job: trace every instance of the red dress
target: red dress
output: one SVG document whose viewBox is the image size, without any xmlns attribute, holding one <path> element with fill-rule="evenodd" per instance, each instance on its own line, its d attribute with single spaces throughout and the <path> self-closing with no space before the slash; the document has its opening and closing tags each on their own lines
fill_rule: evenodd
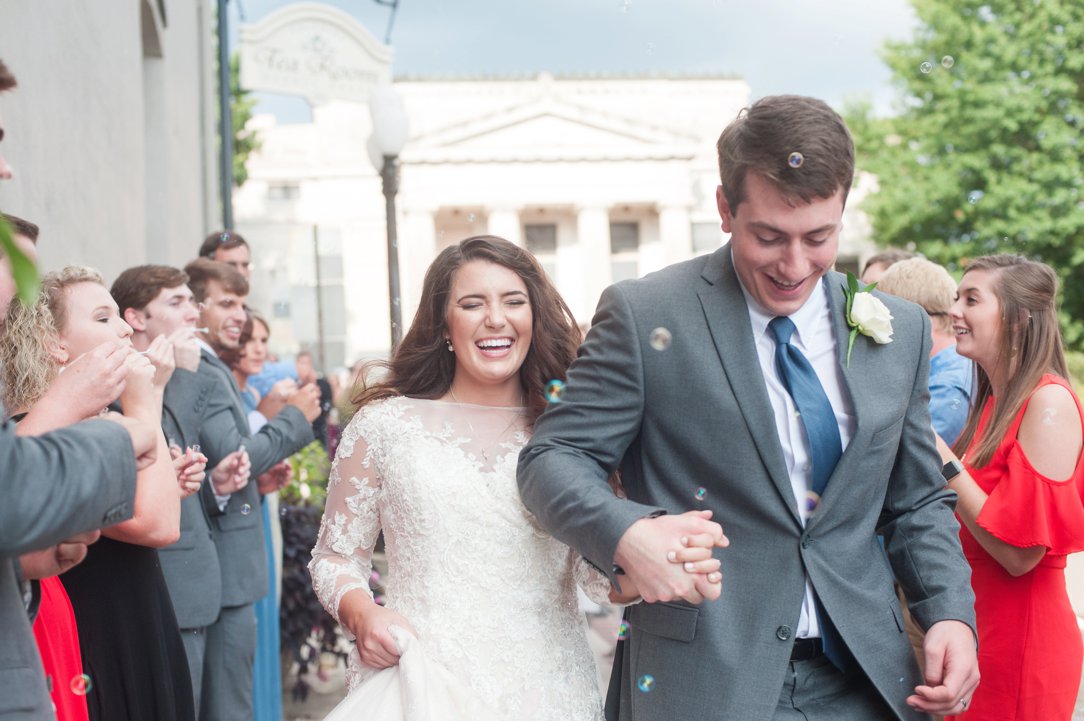
<svg viewBox="0 0 1084 721">
<path fill-rule="evenodd" d="M 1047 553 L 1032 571 L 1014 578 L 983 549 L 963 525 L 960 532 L 964 553 L 972 568 L 972 584 L 976 597 L 978 659 L 981 681 L 966 713 L 946 718 L 964 721 L 1070 721 L 1080 684 L 1084 651 L 1081 632 L 1067 594 L 1064 572 L 1067 554 L 1084 549 L 1084 461 L 1079 460 L 1071 478 L 1056 482 L 1041 475 L 1031 465 L 1017 439 L 1017 432 L 1027 406 L 1026 401 L 988 465 L 978 470 L 967 463 L 967 471 L 988 496 L 976 523 L 1002 541 L 1020 547 L 1045 546 Z M 993 410 L 993 397 L 983 409 L 975 439 L 980 438 Z M 1047 373 L 1037 387 L 1056 383 L 1072 391 L 1067 381 Z M 1074 393 L 1079 415 L 1082 406 Z"/>
<path fill-rule="evenodd" d="M 40 606 L 33 625 L 33 630 L 46 675 L 51 698 L 55 707 L 58 721 L 88 721 L 88 709 L 86 697 L 86 679 L 84 675 L 76 623 L 68 596 L 59 578 L 51 577 L 40 580 Z"/>
</svg>

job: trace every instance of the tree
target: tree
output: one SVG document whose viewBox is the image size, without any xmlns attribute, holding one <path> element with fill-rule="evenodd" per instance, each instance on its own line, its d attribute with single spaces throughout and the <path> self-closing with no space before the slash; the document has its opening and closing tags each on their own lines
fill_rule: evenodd
<svg viewBox="0 0 1084 721">
<path fill-rule="evenodd" d="M 260 150 L 261 142 L 256 132 L 246 127 L 252 116 L 252 111 L 257 103 L 249 90 L 242 88 L 239 76 L 239 56 L 235 53 L 230 56 L 230 88 L 232 128 L 234 136 L 233 145 L 233 185 L 239 188 L 247 178 L 246 162 L 250 153 Z"/>
<path fill-rule="evenodd" d="M 998 252 L 1017 252 L 1052 265 L 1061 276 L 1063 325 L 1069 346 L 1084 349 L 1084 267 L 1084 144 L 1079 140 L 1084 119 L 1084 4 L 1078 0 L 911 0 L 921 24 L 910 41 L 887 43 L 883 56 L 904 96 L 897 116 L 873 119 L 868 106 L 852 105 L 846 112 L 855 134 L 859 167 L 878 175 L 880 188 L 862 207 L 871 217 L 877 243 L 905 247 L 912 245 L 932 259 L 956 270 L 969 257 Z"/>
</svg>

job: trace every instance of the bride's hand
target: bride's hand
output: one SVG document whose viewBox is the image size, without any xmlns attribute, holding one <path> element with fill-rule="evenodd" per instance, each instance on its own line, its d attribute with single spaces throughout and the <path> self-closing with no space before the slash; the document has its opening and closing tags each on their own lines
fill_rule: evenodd
<svg viewBox="0 0 1084 721">
<path fill-rule="evenodd" d="M 362 663 L 371 668 L 382 669 L 398 665 L 400 653 L 398 645 L 389 630 L 389 626 L 396 625 L 406 629 L 416 637 L 418 635 L 411 624 L 402 616 L 394 611 L 380 606 L 370 601 L 364 611 L 359 610 L 351 619 L 344 619 L 344 623 L 356 637 L 356 644 Z"/>
<path fill-rule="evenodd" d="M 713 557 L 714 541 L 709 535 L 705 534 L 700 536 L 689 536 L 682 539 L 682 547 L 668 551 L 667 558 L 671 563 L 681 564 L 686 572 L 701 575 L 706 583 L 713 585 L 720 584 L 722 579 L 721 568 L 721 561 Z M 711 511 L 689 511 L 689 512 L 710 520 Z"/>
</svg>

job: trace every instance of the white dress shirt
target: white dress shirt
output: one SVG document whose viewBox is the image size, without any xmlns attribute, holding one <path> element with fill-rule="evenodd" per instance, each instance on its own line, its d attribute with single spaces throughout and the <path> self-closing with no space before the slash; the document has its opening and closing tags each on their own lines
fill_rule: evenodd
<svg viewBox="0 0 1084 721">
<path fill-rule="evenodd" d="M 810 446 L 796 406 L 780 377 L 775 362 L 776 341 L 767 326 L 774 316 L 756 302 L 738 279 L 745 296 L 758 357 L 774 414 L 776 427 L 799 514 L 804 524 L 811 513 L 807 502 L 813 481 Z M 844 387 L 836 342 L 831 320 L 827 286 L 822 281 L 803 306 L 789 317 L 797 329 L 789 340 L 809 361 L 822 385 L 835 414 L 844 451 L 854 433 L 855 423 L 853 409 Z M 816 637 L 820 634 L 812 589 L 807 577 L 805 595 L 796 632 L 796 637 Z"/>
</svg>

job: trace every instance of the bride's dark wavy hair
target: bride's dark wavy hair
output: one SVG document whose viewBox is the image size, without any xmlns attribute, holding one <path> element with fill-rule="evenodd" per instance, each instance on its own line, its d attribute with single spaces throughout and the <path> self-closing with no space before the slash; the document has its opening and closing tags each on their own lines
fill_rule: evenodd
<svg viewBox="0 0 1084 721">
<path fill-rule="evenodd" d="M 532 341 L 518 374 L 532 422 L 544 411 L 547 403 L 543 389 L 552 380 L 563 380 L 580 344 L 581 334 L 570 310 L 534 256 L 524 249 L 502 238 L 488 235 L 468 238 L 443 250 L 428 268 L 424 280 L 420 304 L 412 324 L 389 361 L 374 361 L 367 364 L 358 375 L 352 400 L 359 408 L 374 401 L 400 395 L 430 399 L 439 398 L 449 391 L 455 372 L 455 356 L 446 346 L 448 304 L 455 275 L 464 264 L 474 261 L 486 261 L 508 268 L 522 279 L 527 289 L 532 315 Z M 369 383 L 367 379 L 381 369 L 385 370 L 375 382 Z"/>
</svg>

